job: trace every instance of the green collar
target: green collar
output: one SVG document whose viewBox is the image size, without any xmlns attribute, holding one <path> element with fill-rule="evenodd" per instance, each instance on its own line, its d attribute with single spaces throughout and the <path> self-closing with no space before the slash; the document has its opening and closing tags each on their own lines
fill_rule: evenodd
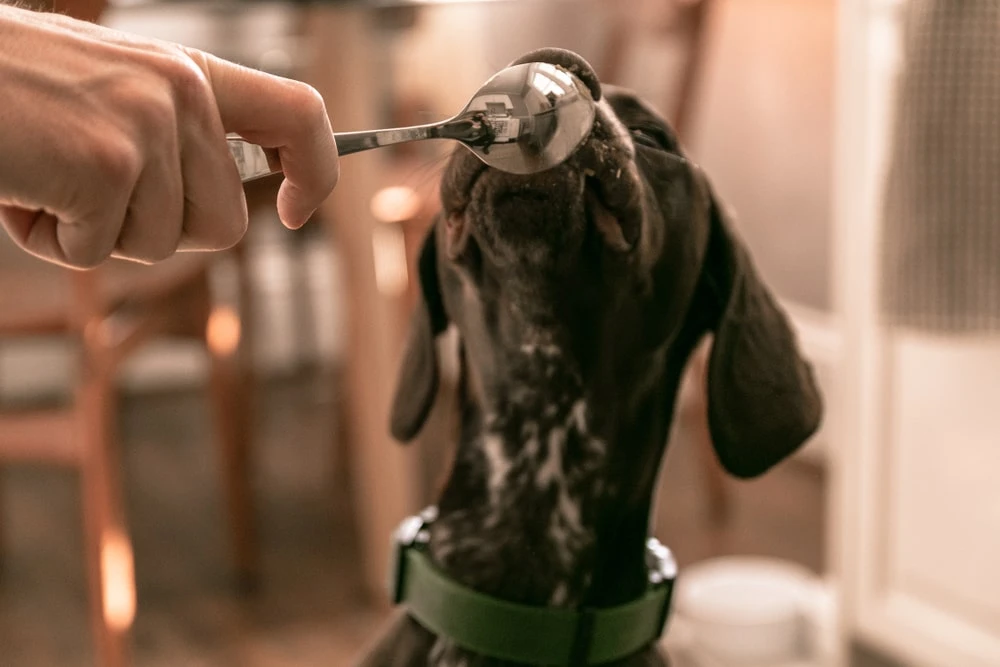
<svg viewBox="0 0 1000 667">
<path fill-rule="evenodd" d="M 567 609 L 540 607 L 513 603 L 481 593 L 454 581 L 433 564 L 423 548 L 429 536 L 427 529 L 436 516 L 436 508 L 430 507 L 420 515 L 409 517 L 401 523 L 394 536 L 396 558 L 390 573 L 390 593 L 395 604 L 406 604 L 408 613 L 424 627 L 464 648 L 486 656 L 534 665 L 560 666 L 601 664 L 632 655 L 660 637 L 666 623 L 677 569 L 671 552 L 652 537 L 647 544 L 647 561 L 650 571 L 650 585 L 640 597 L 622 605 L 596 609 Z"/>
</svg>

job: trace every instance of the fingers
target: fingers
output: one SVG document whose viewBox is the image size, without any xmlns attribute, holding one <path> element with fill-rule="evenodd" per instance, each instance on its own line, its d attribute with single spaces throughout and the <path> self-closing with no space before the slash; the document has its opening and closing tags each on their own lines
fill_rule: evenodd
<svg viewBox="0 0 1000 667">
<path fill-rule="evenodd" d="M 196 137 L 188 140 L 185 145 L 182 169 L 184 184 L 184 225 L 178 249 L 184 251 L 220 250 L 232 247 L 242 238 L 246 231 L 248 222 L 248 213 L 242 187 L 237 168 L 224 142 L 213 141 L 211 137 Z"/>
<path fill-rule="evenodd" d="M 130 146 L 122 142 L 108 140 L 87 151 L 90 159 L 87 170 L 77 170 L 74 157 L 65 158 L 72 164 L 53 163 L 50 167 L 54 173 L 64 178 L 68 173 L 75 177 L 75 190 L 84 196 L 69 198 L 75 200 L 69 215 L 45 201 L 31 202 L 32 206 L 0 206 L 0 220 L 16 243 L 29 253 L 55 263 L 74 268 L 92 268 L 108 258 L 114 249 L 128 209 L 128 204 L 142 164 Z M 109 189 L 108 183 L 116 185 Z"/>
<path fill-rule="evenodd" d="M 242 185 L 224 136 L 235 131 L 249 141 L 278 150 L 285 177 L 277 201 L 278 214 L 288 227 L 301 226 L 334 188 L 339 174 L 336 145 L 322 98 L 309 86 L 225 62 L 196 50 L 127 35 L 58 17 L 6 15 L 0 6 L 0 25 L 9 57 L 0 63 L 0 79 L 8 82 L 3 92 L 19 103 L 0 107 L 0 142 L 5 152 L 0 164 L 0 223 L 24 250 L 67 267 L 89 268 L 112 256 L 148 262 L 160 261 L 176 250 L 212 250 L 230 247 L 242 237 L 248 221 Z"/>
<path fill-rule="evenodd" d="M 181 240 L 185 214 L 185 197 L 180 158 L 176 138 L 147 161 L 133 192 L 122 227 L 115 244 L 112 256 L 147 263 L 157 262 L 167 258 L 176 251 Z"/>
<path fill-rule="evenodd" d="M 117 203 L 110 199 L 103 201 L 96 211 L 71 221 L 63 220 L 50 213 L 13 206 L 0 206 L 0 223 L 19 246 L 35 256 L 71 268 L 93 268 L 110 256 L 146 263 L 162 261 L 178 250 L 216 250 L 228 248 L 238 242 L 246 231 L 247 215 L 240 182 L 228 152 L 199 150 L 182 166 L 177 150 L 167 150 L 163 156 L 149 161 L 132 190 L 131 200 L 123 198 Z M 223 173 L 233 171 L 227 178 L 214 179 L 207 175 Z"/>
<path fill-rule="evenodd" d="M 244 235 L 247 225 L 247 211 L 242 182 L 225 138 L 225 132 L 212 88 L 212 81 L 201 68 L 201 64 L 185 56 L 181 64 L 171 75 L 178 112 L 176 128 L 179 145 L 179 173 L 183 188 L 181 200 L 183 204 L 183 226 L 179 241 L 178 250 L 221 250 L 235 245 Z"/>
<path fill-rule="evenodd" d="M 300 82 L 280 78 L 229 63 L 201 52 L 191 52 L 192 57 L 203 64 L 212 86 L 222 123 L 227 132 L 236 132 L 249 141 L 278 150 L 285 178 L 278 195 L 278 214 L 284 224 L 292 228 L 301 227 L 335 187 L 339 174 L 339 165 L 336 144 L 323 100 L 313 88 Z"/>
<path fill-rule="evenodd" d="M 109 257 L 115 246 L 115 233 L 121 224 L 113 219 L 83 219 L 68 223 L 47 212 L 4 206 L 0 208 L 0 221 L 18 246 L 31 254 L 54 263 L 73 268 L 93 268 Z"/>
</svg>

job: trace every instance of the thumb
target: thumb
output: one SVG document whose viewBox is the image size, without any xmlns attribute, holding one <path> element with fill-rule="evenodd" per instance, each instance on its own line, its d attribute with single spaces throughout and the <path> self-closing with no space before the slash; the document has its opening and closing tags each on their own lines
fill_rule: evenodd
<svg viewBox="0 0 1000 667">
<path fill-rule="evenodd" d="M 275 76 L 234 64 L 196 50 L 192 55 L 201 65 L 211 83 L 224 128 L 228 132 L 235 132 L 247 140 L 265 147 L 277 149 L 285 178 L 278 195 L 278 214 L 284 224 L 292 228 L 300 227 L 329 195 L 339 179 L 339 162 L 336 144 L 323 99 L 315 89 L 305 83 Z"/>
</svg>

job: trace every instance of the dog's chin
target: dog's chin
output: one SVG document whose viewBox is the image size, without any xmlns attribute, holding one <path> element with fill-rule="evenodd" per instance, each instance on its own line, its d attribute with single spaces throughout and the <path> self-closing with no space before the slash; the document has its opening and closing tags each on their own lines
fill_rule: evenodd
<svg viewBox="0 0 1000 667">
<path fill-rule="evenodd" d="M 458 148 L 447 165 L 442 184 L 442 202 L 447 213 L 447 253 L 453 260 L 463 253 L 469 239 L 473 239 L 494 267 L 536 280 L 576 271 L 580 250 L 591 231 L 614 253 L 627 253 L 636 246 L 642 221 L 642 186 L 634 160 L 634 151 L 629 140 L 620 136 L 613 119 L 601 116 L 592 135 L 569 160 L 551 169 L 533 175 L 516 175 L 489 168 L 467 151 Z"/>
<path fill-rule="evenodd" d="M 509 174 L 490 169 L 481 174 L 471 189 L 466 215 L 470 231 L 495 266 L 544 272 L 556 271 L 577 255 L 585 237 L 587 218 L 584 201 L 585 195 L 584 179 L 579 171 L 566 164 L 539 174 L 524 176 Z"/>
</svg>

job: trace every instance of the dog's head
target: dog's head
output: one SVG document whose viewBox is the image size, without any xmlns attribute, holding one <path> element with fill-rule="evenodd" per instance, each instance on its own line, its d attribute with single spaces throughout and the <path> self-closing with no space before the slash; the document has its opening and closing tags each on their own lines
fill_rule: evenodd
<svg viewBox="0 0 1000 667">
<path fill-rule="evenodd" d="M 704 174 L 683 155 L 668 124 L 633 94 L 601 87 L 589 67 L 573 54 L 555 49 L 529 54 L 517 62 L 548 60 L 581 76 L 599 102 L 592 134 L 566 163 L 536 175 L 511 175 L 487 167 L 462 148 L 454 153 L 442 180 L 443 211 L 423 247 L 418 266 L 422 297 L 413 319 L 392 412 L 392 431 L 397 440 L 410 440 L 421 430 L 439 387 L 435 338 L 453 324 L 460 334 L 469 401 L 492 404 L 515 391 L 530 391 L 531 374 L 516 360 L 527 350 L 548 350 L 560 356 L 587 396 L 596 421 L 590 427 L 614 445 L 616 435 L 636 434 L 636 419 L 657 422 L 652 437 L 665 439 L 683 365 L 701 335 L 714 334 L 708 373 L 710 431 L 721 464 L 739 478 L 758 475 L 790 454 L 817 429 L 822 405 L 809 365 L 802 359 L 788 321 L 761 281 Z"/>
</svg>

